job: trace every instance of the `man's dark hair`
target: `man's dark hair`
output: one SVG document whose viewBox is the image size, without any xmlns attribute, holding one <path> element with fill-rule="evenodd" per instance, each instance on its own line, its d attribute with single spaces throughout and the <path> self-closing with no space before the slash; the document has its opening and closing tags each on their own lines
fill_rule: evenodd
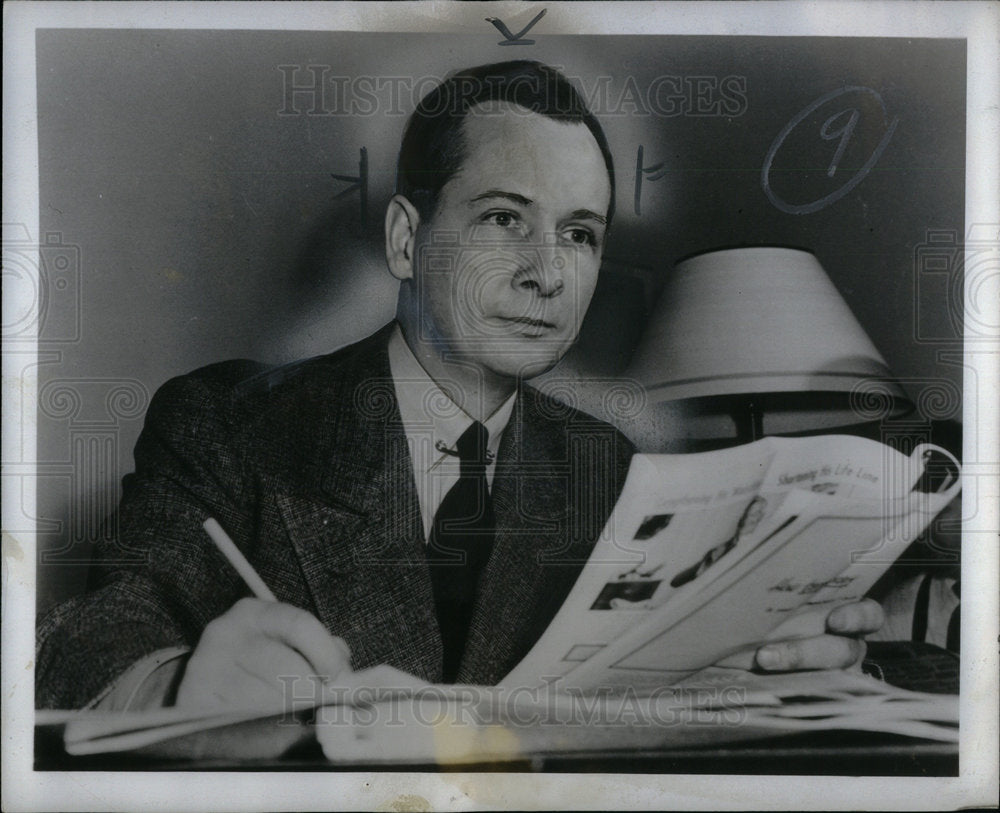
<svg viewBox="0 0 1000 813">
<path fill-rule="evenodd" d="M 437 206 L 440 190 L 459 169 L 466 156 L 463 129 L 464 118 L 472 107 L 483 104 L 486 113 L 498 102 L 513 103 L 533 112 L 558 121 L 584 124 L 593 135 L 602 154 L 610 180 L 611 196 L 608 213 L 609 224 L 614 210 L 614 174 L 612 157 L 603 130 L 579 93 L 559 71 L 536 61 L 518 60 L 471 68 L 452 74 L 422 99 L 408 122 L 401 145 L 397 167 L 396 190 L 412 202 L 424 220 L 432 219 Z"/>
</svg>

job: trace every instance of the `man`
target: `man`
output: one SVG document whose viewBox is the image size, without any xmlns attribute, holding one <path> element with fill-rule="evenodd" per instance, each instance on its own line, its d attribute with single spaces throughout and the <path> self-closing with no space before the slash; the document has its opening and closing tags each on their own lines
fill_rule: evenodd
<svg viewBox="0 0 1000 813">
<path fill-rule="evenodd" d="M 384 663 L 422 679 L 494 684 L 525 655 L 564 600 L 618 496 L 633 448 L 610 427 L 542 395 L 522 382 L 553 367 L 574 341 L 595 287 L 614 202 L 614 171 L 604 132 L 560 73 L 533 62 L 511 62 L 454 74 L 422 101 L 407 127 L 400 153 L 397 189 L 385 216 L 386 257 L 391 273 L 401 281 L 396 322 L 371 337 L 333 354 L 269 372 L 245 361 L 214 365 L 164 385 L 152 403 L 136 452 L 136 472 L 124 482 L 117 541 L 98 550 L 93 591 L 58 608 L 41 623 L 37 673 L 38 705 L 134 708 L 173 703 L 192 706 L 284 703 L 289 676 L 343 681 L 350 670 Z M 854 638 L 881 624 L 879 606 L 866 602 L 837 609 L 827 621 L 832 635 L 766 647 L 756 656 L 760 668 L 836 668 L 859 661 L 864 646 Z M 221 522 L 280 601 L 255 600 L 200 528 L 208 516 Z"/>
</svg>

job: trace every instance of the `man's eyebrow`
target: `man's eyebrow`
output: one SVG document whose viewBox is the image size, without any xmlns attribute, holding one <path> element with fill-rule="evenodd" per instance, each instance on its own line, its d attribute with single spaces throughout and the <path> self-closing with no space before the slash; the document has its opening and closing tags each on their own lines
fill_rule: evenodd
<svg viewBox="0 0 1000 813">
<path fill-rule="evenodd" d="M 524 206 L 529 206 L 533 204 L 532 200 L 520 194 L 497 189 L 491 189 L 473 198 L 468 202 L 471 204 L 483 200 L 495 198 L 505 199 Z"/>
<path fill-rule="evenodd" d="M 594 220 L 603 225 L 607 224 L 607 218 L 589 209 L 578 209 L 573 212 L 570 219 L 589 219 Z"/>
</svg>

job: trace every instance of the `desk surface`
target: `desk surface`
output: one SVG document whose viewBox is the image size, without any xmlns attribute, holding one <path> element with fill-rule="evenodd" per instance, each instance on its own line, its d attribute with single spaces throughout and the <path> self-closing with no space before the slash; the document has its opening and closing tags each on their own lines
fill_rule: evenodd
<svg viewBox="0 0 1000 813">
<path fill-rule="evenodd" d="M 204 759 L 170 759 L 122 753 L 82 757 L 67 756 L 62 744 L 61 733 L 53 729 L 38 728 L 35 740 L 35 770 L 140 771 L 448 771 L 502 771 L 507 772 L 610 773 L 826 775 L 837 776 L 955 776 L 958 772 L 958 745 L 928 742 L 893 735 L 850 732 L 799 733 L 727 747 L 702 747 L 656 751 L 647 750 L 536 755 L 503 763 L 444 766 L 435 764 L 375 765 L 356 764 L 340 765 L 327 762 L 315 740 L 304 726 L 301 742 L 280 759 L 252 760 Z"/>
</svg>

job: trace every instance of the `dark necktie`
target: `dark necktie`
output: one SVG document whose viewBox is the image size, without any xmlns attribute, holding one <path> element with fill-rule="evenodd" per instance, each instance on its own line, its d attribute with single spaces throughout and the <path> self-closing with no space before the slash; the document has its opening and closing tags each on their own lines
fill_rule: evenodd
<svg viewBox="0 0 1000 813">
<path fill-rule="evenodd" d="M 460 477 L 441 502 L 434 519 L 427 549 L 436 609 L 443 641 L 443 678 L 445 682 L 454 682 L 465 646 L 480 575 L 491 553 L 495 527 L 493 507 L 486 476 L 488 431 L 480 422 L 474 422 L 457 441 L 456 447 L 460 462 Z"/>
</svg>

